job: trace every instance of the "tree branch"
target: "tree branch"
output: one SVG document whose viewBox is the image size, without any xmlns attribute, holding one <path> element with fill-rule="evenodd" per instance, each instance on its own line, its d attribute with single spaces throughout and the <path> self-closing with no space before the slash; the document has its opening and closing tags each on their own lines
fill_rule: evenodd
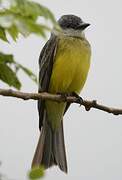
<svg viewBox="0 0 122 180">
<path fill-rule="evenodd" d="M 84 106 L 86 110 L 87 111 L 88 111 L 92 108 L 99 109 L 99 110 L 114 114 L 115 115 L 122 115 L 122 109 L 114 108 L 99 104 L 98 104 L 96 100 L 89 101 L 87 100 L 79 100 L 79 97 L 66 95 L 66 96 L 59 95 L 55 94 L 54 96 L 54 94 L 50 94 L 46 92 L 38 93 L 29 93 L 17 91 L 15 91 L 11 89 L 0 89 L 0 95 L 5 96 L 15 97 L 18 98 L 25 100 L 27 100 L 31 99 L 36 100 L 40 99 L 45 100 L 45 99 L 48 100 L 60 102 L 65 102 L 76 103 Z"/>
</svg>

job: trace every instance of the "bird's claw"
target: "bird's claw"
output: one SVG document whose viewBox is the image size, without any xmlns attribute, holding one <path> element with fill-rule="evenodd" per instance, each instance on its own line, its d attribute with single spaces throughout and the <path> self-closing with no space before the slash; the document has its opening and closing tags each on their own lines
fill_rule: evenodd
<svg viewBox="0 0 122 180">
<path fill-rule="evenodd" d="M 80 105 L 80 107 L 83 103 L 83 98 L 78 95 L 77 93 L 73 92 L 72 91 L 72 96 L 76 97 L 77 99 L 77 103 L 81 104 Z"/>
<path fill-rule="evenodd" d="M 83 103 L 83 101 L 82 97 L 81 97 L 76 93 L 75 92 L 69 93 L 63 93 L 59 92 L 56 94 L 60 95 L 63 100 L 66 101 L 68 96 L 73 96 L 77 98 L 77 101 L 76 102 L 80 104 L 80 107 Z"/>
</svg>

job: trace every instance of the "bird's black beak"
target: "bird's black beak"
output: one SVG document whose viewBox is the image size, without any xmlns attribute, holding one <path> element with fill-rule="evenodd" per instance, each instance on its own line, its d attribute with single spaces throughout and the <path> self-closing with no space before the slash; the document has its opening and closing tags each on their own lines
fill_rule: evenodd
<svg viewBox="0 0 122 180">
<path fill-rule="evenodd" d="M 89 26 L 91 25 L 88 23 L 82 22 L 78 27 L 78 29 L 84 30 L 85 29 Z"/>
</svg>

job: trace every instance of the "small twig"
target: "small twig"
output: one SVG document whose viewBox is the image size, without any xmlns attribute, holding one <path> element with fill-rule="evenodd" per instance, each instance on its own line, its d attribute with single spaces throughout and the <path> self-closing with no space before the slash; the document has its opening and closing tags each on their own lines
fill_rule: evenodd
<svg viewBox="0 0 122 180">
<path fill-rule="evenodd" d="M 97 101 L 95 100 L 90 101 L 86 100 L 79 101 L 79 98 L 74 96 L 71 96 L 67 95 L 64 99 L 62 95 L 56 94 L 51 94 L 46 92 L 38 93 L 28 93 L 24 92 L 16 91 L 9 89 L 0 89 L 0 95 L 5 96 L 7 96 L 19 98 L 25 100 L 33 99 L 34 100 L 42 99 L 44 100 L 48 100 L 60 102 L 65 102 L 76 103 L 84 106 L 87 111 L 88 111 L 92 108 L 99 109 L 99 110 L 114 114 L 115 115 L 121 115 L 122 113 L 122 109 L 114 108 L 102 105 L 97 103 Z"/>
</svg>

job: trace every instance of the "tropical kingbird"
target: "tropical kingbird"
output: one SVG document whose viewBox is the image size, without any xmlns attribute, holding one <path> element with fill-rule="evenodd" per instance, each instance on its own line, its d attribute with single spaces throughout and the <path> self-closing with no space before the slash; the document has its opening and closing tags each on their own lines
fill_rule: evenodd
<svg viewBox="0 0 122 180">
<path fill-rule="evenodd" d="M 47 42 L 41 52 L 39 60 L 39 92 L 45 91 L 53 94 L 60 93 L 70 93 L 74 92 L 79 94 L 83 87 L 86 80 L 90 64 L 91 50 L 90 45 L 85 36 L 84 31 L 90 24 L 83 22 L 82 19 L 74 15 L 64 15 L 57 21 L 61 29 L 57 30 L 55 27 L 52 31 L 50 39 Z M 68 108 L 70 104 L 66 102 L 56 102 L 48 100 L 41 100 L 41 98 L 38 102 L 39 119 L 40 137 L 38 143 L 32 163 L 32 167 L 38 167 L 42 164 L 45 168 L 49 168 L 53 165 L 58 165 L 62 171 L 67 172 L 67 165 L 65 149 L 63 129 L 63 117 Z"/>
</svg>

